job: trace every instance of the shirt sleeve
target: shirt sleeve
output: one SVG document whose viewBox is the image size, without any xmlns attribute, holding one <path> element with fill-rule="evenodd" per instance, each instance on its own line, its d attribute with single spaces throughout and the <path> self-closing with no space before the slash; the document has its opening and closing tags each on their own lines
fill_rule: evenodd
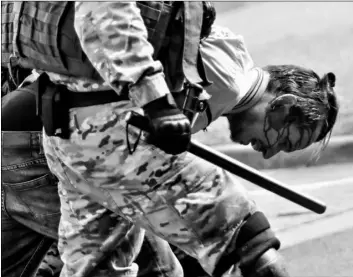
<svg viewBox="0 0 353 277">
<path fill-rule="evenodd" d="M 253 84 L 255 74 L 253 71 L 254 63 L 245 45 L 244 38 L 240 35 L 233 34 L 228 28 L 214 25 L 208 38 L 202 41 L 200 49 L 204 64 L 207 77 L 214 83 L 205 89 L 212 96 L 209 102 L 213 121 L 230 110 L 245 96 Z"/>
<path fill-rule="evenodd" d="M 82 47 L 88 58 L 105 81 L 119 94 L 123 87 L 128 85 L 129 89 L 129 96 L 135 105 L 140 107 L 158 98 L 165 96 L 170 92 L 165 81 L 162 64 L 158 61 L 153 60 L 153 47 L 147 40 L 147 31 L 139 10 L 134 2 L 123 2 L 116 1 L 112 2 L 75 2 L 75 29 L 77 33 Z"/>
</svg>

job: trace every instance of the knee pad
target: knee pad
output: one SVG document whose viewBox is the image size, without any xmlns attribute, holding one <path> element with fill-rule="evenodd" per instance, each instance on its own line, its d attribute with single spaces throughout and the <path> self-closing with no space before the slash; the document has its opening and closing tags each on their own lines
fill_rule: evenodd
<svg viewBox="0 0 353 277">
<path fill-rule="evenodd" d="M 236 256 L 238 257 L 239 265 L 240 269 L 243 271 L 250 267 L 267 251 L 272 248 L 279 249 L 280 245 L 280 242 L 271 229 L 269 222 L 266 217 L 262 212 L 254 212 L 245 222 L 241 228 L 238 234 L 236 241 Z"/>
<path fill-rule="evenodd" d="M 240 248 L 249 241 L 265 230 L 270 229 L 270 224 L 268 220 L 264 214 L 262 212 L 256 211 L 255 213 L 249 216 L 245 219 L 245 222 L 241 227 L 236 240 L 236 248 Z"/>
<path fill-rule="evenodd" d="M 273 248 L 278 249 L 280 245 L 280 243 L 271 229 L 269 222 L 266 217 L 262 212 L 258 211 L 246 217 L 235 239 L 235 250 L 226 254 L 221 258 L 216 267 L 213 276 L 222 276 L 222 274 L 234 264 L 239 264 L 240 269 L 253 265 L 261 255 L 269 249 Z"/>
</svg>

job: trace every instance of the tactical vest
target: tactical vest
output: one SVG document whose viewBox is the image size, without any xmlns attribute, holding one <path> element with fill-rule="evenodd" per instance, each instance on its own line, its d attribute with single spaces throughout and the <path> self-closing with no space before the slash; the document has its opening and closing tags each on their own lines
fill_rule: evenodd
<svg viewBox="0 0 353 277">
<path fill-rule="evenodd" d="M 2 66 L 17 65 L 24 68 L 37 69 L 77 77 L 95 78 L 99 75 L 82 50 L 79 40 L 74 28 L 75 2 L 68 2 L 25 1 L 21 2 L 1 2 L 2 26 Z M 198 56 L 203 10 L 202 2 L 180 2 L 176 5 L 171 2 L 163 2 L 141 2 L 137 3 L 148 32 L 148 39 L 155 49 L 154 58 L 160 59 L 160 50 L 167 45 L 173 49 L 183 49 L 183 69 L 185 77 L 192 83 L 199 83 L 203 81 L 198 72 Z M 174 46 L 170 44 L 172 40 L 168 40 L 166 34 L 169 24 L 178 12 L 175 7 L 182 8 L 184 25 L 184 36 L 183 41 L 173 42 Z"/>
</svg>

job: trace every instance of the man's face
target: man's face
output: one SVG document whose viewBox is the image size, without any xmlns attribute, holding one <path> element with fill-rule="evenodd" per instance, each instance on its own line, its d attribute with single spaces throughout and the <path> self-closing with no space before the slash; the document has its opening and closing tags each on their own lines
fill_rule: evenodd
<svg viewBox="0 0 353 277">
<path fill-rule="evenodd" d="M 318 136 L 322 127 L 323 123 L 319 123 L 313 131 L 309 129 L 305 130 L 297 127 L 295 123 L 287 124 L 277 124 L 279 115 L 266 113 L 266 108 L 268 108 L 268 103 L 274 96 L 265 96 L 261 102 L 250 110 L 237 114 L 227 116 L 229 122 L 231 134 L 231 139 L 235 142 L 245 145 L 251 144 L 254 150 L 262 152 L 264 159 L 269 159 L 281 151 L 290 152 L 306 148 L 314 142 Z"/>
</svg>

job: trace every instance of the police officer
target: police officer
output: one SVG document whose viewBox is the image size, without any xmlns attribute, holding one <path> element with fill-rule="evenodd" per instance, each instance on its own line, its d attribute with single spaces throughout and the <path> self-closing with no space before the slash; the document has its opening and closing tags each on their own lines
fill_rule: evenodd
<svg viewBox="0 0 353 277">
<path fill-rule="evenodd" d="M 55 232 L 58 224 L 58 218 L 60 214 L 59 205 L 55 204 L 58 199 L 55 178 L 46 177 L 42 180 L 37 180 L 33 177 L 34 181 L 29 184 L 29 178 L 33 176 L 27 173 L 27 184 L 26 191 L 32 190 L 32 195 L 27 194 L 25 207 L 29 206 L 33 211 L 33 203 L 40 203 L 40 207 L 44 207 L 44 211 L 38 210 L 41 215 L 41 220 L 39 221 L 32 217 L 30 212 L 27 217 L 18 218 L 18 209 L 22 204 L 22 196 L 17 192 L 9 188 L 15 187 L 16 183 L 5 185 L 3 196 L 7 195 L 6 203 L 6 215 L 1 218 L 6 221 L 2 228 L 3 242 L 10 243 L 9 234 L 16 242 L 19 238 L 18 233 L 19 229 L 11 226 L 21 226 L 17 223 L 23 224 L 23 220 L 27 222 L 31 222 L 30 227 L 21 225 L 24 232 L 33 234 L 30 237 L 37 241 L 41 248 L 27 251 L 26 255 L 19 259 L 17 255 L 18 251 L 13 251 L 7 255 L 3 255 L 3 264 L 12 264 L 14 259 L 19 262 L 8 267 L 3 267 L 2 271 L 6 276 L 21 274 L 30 274 L 36 265 L 36 260 L 38 260 L 44 255 L 45 250 L 52 241 L 48 236 L 55 239 L 57 236 Z M 30 164 L 35 163 L 35 168 L 29 165 L 26 172 L 32 172 L 41 176 L 46 173 L 51 175 L 48 170 L 41 146 L 41 136 L 39 132 L 42 126 L 35 114 L 35 109 L 32 92 L 39 89 L 31 86 L 17 90 L 13 94 L 2 101 L 2 117 L 3 135 L 3 152 L 7 152 L 8 147 L 12 148 L 12 154 L 15 154 L 14 150 L 14 146 L 21 147 L 21 153 L 17 153 L 18 155 L 7 156 L 7 159 L 3 160 L 3 182 L 15 177 L 19 178 L 19 173 L 11 170 L 10 167 L 16 166 L 19 161 L 25 145 L 31 145 L 28 151 L 35 153 L 38 151 L 38 158 L 30 158 Z M 30 71 L 23 68 L 13 67 L 12 61 L 18 61 L 17 57 L 9 57 L 9 64 L 6 63 L 6 55 L 11 55 L 12 41 L 8 40 L 3 46 L 2 53 L 4 58 L 3 62 L 6 67 L 2 67 L 2 78 L 4 76 L 3 72 L 8 70 L 7 66 L 9 65 L 9 76 L 2 81 L 3 88 L 13 90 L 24 78 Z M 30 17 L 27 13 L 36 10 L 36 3 L 29 2 L 28 5 L 21 3 L 8 3 L 4 4 L 3 14 L 9 22 L 4 22 L 3 26 L 12 34 L 10 21 L 21 12 L 24 17 Z M 174 265 L 172 257 L 169 261 L 170 269 L 168 274 L 174 274 L 179 270 L 178 266 Z M 47 199 L 52 205 L 49 206 L 56 210 L 54 211 L 47 209 L 49 205 L 36 198 L 43 196 L 44 191 L 46 196 L 41 199 Z M 39 13 L 48 8 L 50 9 L 50 5 L 43 3 L 37 6 Z M 10 197 L 21 198 L 21 204 L 14 201 L 7 201 Z M 156 241 L 152 246 L 161 245 L 164 243 L 159 243 L 158 238 L 154 238 L 147 242 Z M 21 237 L 27 240 L 26 247 L 31 243 L 29 236 L 22 236 Z M 160 255 L 165 255 L 164 260 L 168 258 L 167 247 Z M 171 10 L 171 6 L 166 4 L 165 7 L 166 11 L 164 16 Z M 20 59 L 19 65 L 27 66 L 25 59 Z M 33 255 L 31 259 L 31 266 L 29 266 L 27 256 Z M 167 267 L 159 264 L 159 269 L 166 271 Z M 24 44 L 21 44 L 21 53 L 26 52 Z M 29 163 L 27 157 L 23 157 L 22 163 Z M 35 190 L 38 186 L 39 181 L 42 185 L 40 190 Z M 45 192 L 43 184 L 49 188 Z M 20 35 L 29 35 L 23 31 Z M 50 17 L 50 10 L 48 10 L 47 16 Z M 48 22 L 54 18 L 47 18 Z M 9 249 L 6 244 L 4 249 Z M 52 179 L 46 183 L 46 179 Z M 161 250 L 161 246 L 155 248 Z M 43 232 L 46 236 L 39 234 Z M 58 7 L 62 4 L 58 2 Z M 22 73 L 26 73 L 22 78 Z M 10 227 L 5 229 L 5 225 Z M 34 87 L 39 84 L 33 84 Z M 21 113 L 15 112 L 21 110 Z M 3 86 L 6 82 L 7 86 Z M 8 166 L 9 170 L 5 170 Z M 26 273 L 22 270 L 25 269 Z"/>
</svg>

